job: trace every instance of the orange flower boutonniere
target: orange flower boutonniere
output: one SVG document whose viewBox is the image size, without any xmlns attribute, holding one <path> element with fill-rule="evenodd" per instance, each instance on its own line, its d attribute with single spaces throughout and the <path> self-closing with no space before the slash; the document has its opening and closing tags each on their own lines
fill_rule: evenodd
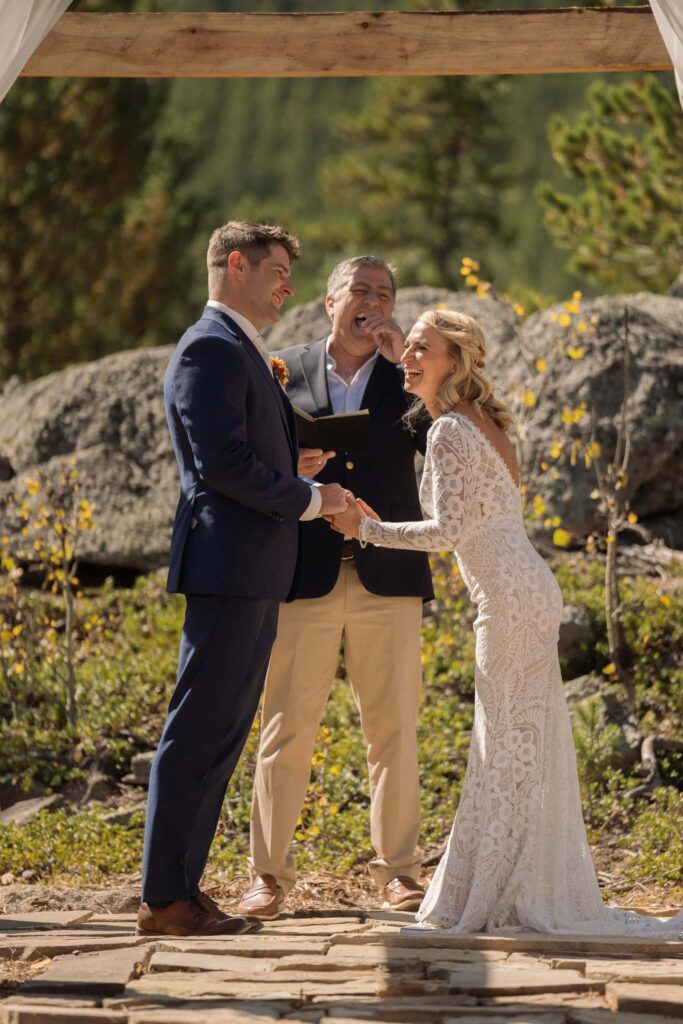
<svg viewBox="0 0 683 1024">
<path fill-rule="evenodd" d="M 282 359 L 275 356 L 271 356 L 271 365 L 275 375 L 283 388 L 285 388 L 289 379 L 289 371 L 286 363 Z"/>
</svg>

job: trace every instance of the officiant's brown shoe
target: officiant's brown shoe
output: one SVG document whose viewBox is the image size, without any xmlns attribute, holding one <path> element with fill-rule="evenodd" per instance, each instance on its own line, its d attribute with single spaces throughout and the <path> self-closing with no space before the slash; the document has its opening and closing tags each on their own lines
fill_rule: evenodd
<svg viewBox="0 0 683 1024">
<path fill-rule="evenodd" d="M 248 921 L 242 916 L 230 917 L 226 915 L 219 917 L 205 905 L 200 895 L 186 900 L 176 901 L 164 907 L 152 907 L 142 902 L 138 911 L 136 933 L 142 935 L 206 936 L 211 937 L 221 935 L 240 935 L 252 930 Z"/>
<path fill-rule="evenodd" d="M 267 920 L 278 918 L 285 900 L 284 891 L 273 875 L 265 874 L 254 878 L 245 892 L 237 909 L 239 914 L 258 917 Z"/>
<path fill-rule="evenodd" d="M 383 910 L 399 910 L 406 911 L 418 909 L 425 895 L 425 889 L 409 876 L 396 876 L 385 885 L 382 891 L 384 901 Z"/>
</svg>

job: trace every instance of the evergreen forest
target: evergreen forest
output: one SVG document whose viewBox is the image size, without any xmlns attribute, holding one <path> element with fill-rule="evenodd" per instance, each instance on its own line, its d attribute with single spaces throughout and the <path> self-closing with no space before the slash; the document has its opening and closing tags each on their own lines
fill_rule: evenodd
<svg viewBox="0 0 683 1024">
<path fill-rule="evenodd" d="M 205 298 L 204 254 L 209 231 L 230 218 L 278 220 L 300 235 L 305 249 L 296 273 L 297 303 L 321 294 L 330 268 L 347 255 L 371 250 L 397 262 L 401 284 L 454 285 L 462 257 L 475 257 L 498 290 L 520 297 L 533 310 L 580 288 L 586 293 L 666 289 L 680 268 L 682 243 L 677 214 L 683 189 L 683 130 L 671 75 L 575 75 L 410 79 L 219 79 L 211 80 L 21 79 L 0 107 L 0 363 L 3 373 L 29 378 L 119 349 L 174 342 Z M 321 8 L 314 0 L 133 0 L 137 11 L 306 11 Z M 486 0 L 410 0 L 405 9 L 482 10 L 516 5 Z M 382 9 L 394 6 L 385 0 L 330 0 L 324 10 Z M 131 10 L 125 0 L 74 0 L 71 11 Z M 534 0 L 528 7 L 565 6 Z M 629 252 L 618 255 L 621 240 Z"/>
</svg>

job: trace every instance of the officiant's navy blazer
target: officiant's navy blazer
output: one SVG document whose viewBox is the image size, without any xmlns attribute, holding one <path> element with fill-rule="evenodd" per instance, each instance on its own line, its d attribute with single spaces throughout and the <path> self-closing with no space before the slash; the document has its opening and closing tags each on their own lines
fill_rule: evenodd
<svg viewBox="0 0 683 1024">
<path fill-rule="evenodd" d="M 385 520 L 402 522 L 422 519 L 415 472 L 415 449 L 424 453 L 430 420 L 423 421 L 412 434 L 402 422 L 410 401 L 403 388 L 403 370 L 379 355 L 360 404 L 370 412 L 369 443 L 366 449 L 337 453 L 315 480 L 321 483 L 337 482 L 365 500 Z M 382 596 L 419 596 L 425 599 L 434 597 L 427 555 L 421 552 L 366 546 L 353 542 L 357 572 L 366 590 Z M 298 598 L 315 598 L 330 592 L 337 581 L 341 563 L 342 535 L 331 530 L 323 519 L 302 523 L 300 571 L 293 597 Z M 292 347 L 276 353 L 286 362 L 290 373 L 287 392 L 292 404 L 313 415 L 328 415 L 333 413 L 328 391 L 326 365 L 326 341 L 322 340 L 311 344 Z"/>
<path fill-rule="evenodd" d="M 186 331 L 172 356 L 164 380 L 165 410 L 180 473 L 181 492 L 172 536 L 168 591 L 189 594 L 222 595 L 285 600 L 294 580 L 298 552 L 299 518 L 310 502 L 310 487 L 295 476 L 298 456 L 295 424 L 290 404 L 259 352 L 235 322 L 223 312 L 207 306 L 198 322 Z"/>
</svg>

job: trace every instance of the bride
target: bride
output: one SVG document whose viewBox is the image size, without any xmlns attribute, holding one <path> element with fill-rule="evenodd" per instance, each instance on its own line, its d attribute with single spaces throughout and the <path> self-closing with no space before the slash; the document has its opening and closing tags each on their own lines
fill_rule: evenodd
<svg viewBox="0 0 683 1024">
<path fill-rule="evenodd" d="M 562 600 L 555 578 L 527 538 L 522 519 L 519 472 L 514 449 L 506 433 L 512 419 L 485 376 L 485 339 L 477 321 L 452 310 L 423 313 L 411 331 L 401 361 L 405 371 L 405 390 L 421 399 L 410 416 L 425 408 L 432 417 L 421 489 L 421 502 L 429 519 L 418 522 L 383 522 L 363 501 L 350 502 L 346 511 L 330 520 L 332 527 L 367 544 L 433 551 L 454 549 L 462 577 L 478 612 L 474 626 L 476 637 L 475 716 L 469 759 L 460 802 L 447 847 L 416 917 L 422 927 L 468 932 L 532 929 L 547 932 L 683 937 L 683 912 L 668 921 L 603 905 L 582 819 L 574 746 L 556 649 Z"/>
</svg>

